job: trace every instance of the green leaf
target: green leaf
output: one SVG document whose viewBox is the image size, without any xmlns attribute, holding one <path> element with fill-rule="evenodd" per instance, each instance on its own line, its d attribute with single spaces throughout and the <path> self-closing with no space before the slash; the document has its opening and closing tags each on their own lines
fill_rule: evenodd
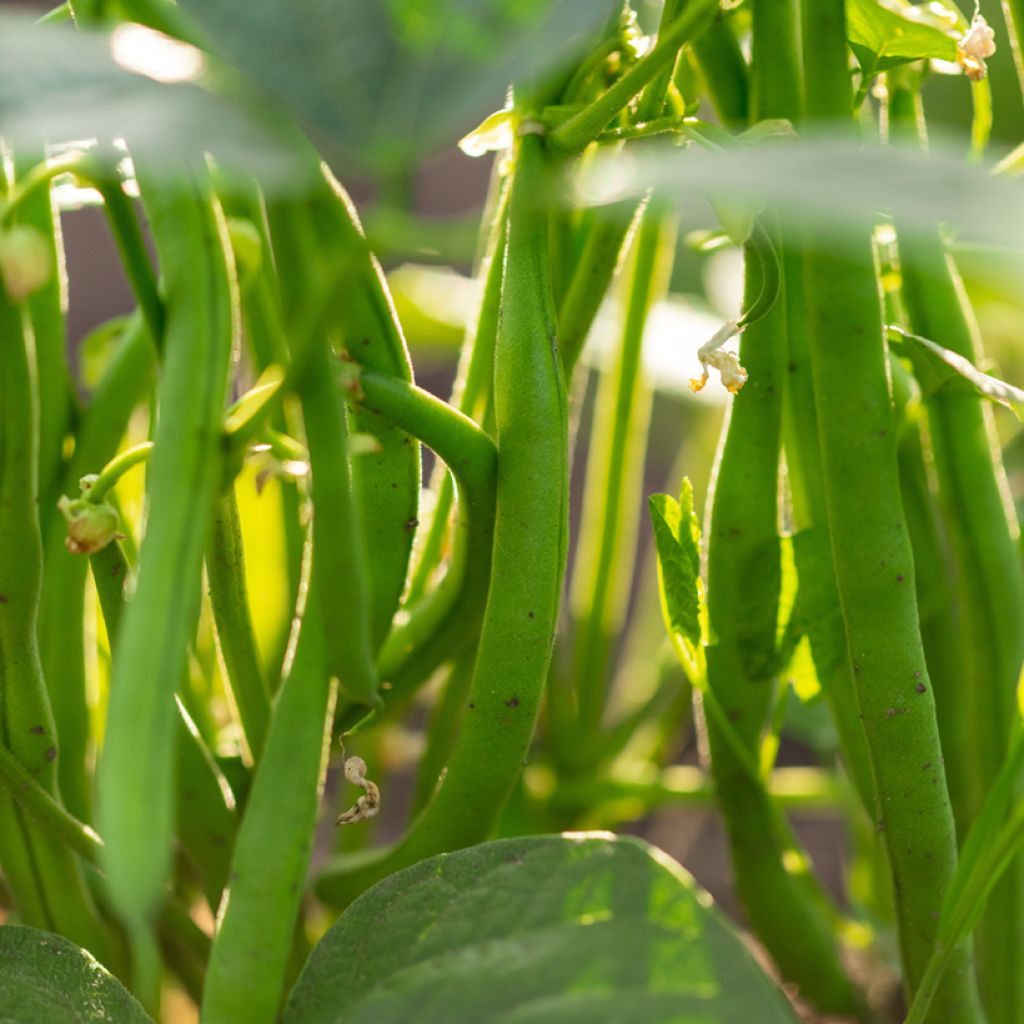
<svg viewBox="0 0 1024 1024">
<path fill-rule="evenodd" d="M 688 479 L 684 479 L 679 503 L 667 495 L 652 495 L 649 501 L 658 560 L 659 580 L 666 624 L 670 632 L 680 634 L 695 648 L 701 641 L 700 552 L 700 537 L 699 526 L 693 511 L 693 496 L 692 485 Z"/>
<path fill-rule="evenodd" d="M 262 117 L 255 116 L 254 110 L 214 94 L 210 88 L 222 80 L 210 73 L 209 61 L 197 50 L 137 26 L 120 26 L 111 34 L 78 31 L 66 25 L 37 25 L 23 15 L 0 13 L 0 136 L 14 149 L 98 139 L 108 143 L 117 137 L 126 139 L 134 156 L 157 168 L 168 157 L 178 166 L 182 152 L 211 152 L 223 169 L 239 169 L 281 182 L 291 182 L 298 168 Z"/>
<path fill-rule="evenodd" d="M 152 1024 L 151 1019 L 128 991 L 88 953 L 64 938 L 38 929 L 9 925 L 0 927 L 0 1019 L 6 1024 L 122 1024 Z"/>
<path fill-rule="evenodd" d="M 711 152 L 695 145 L 687 148 L 650 141 L 646 146 L 618 154 L 604 154 L 576 173 L 576 198 L 599 206 L 640 196 L 653 187 L 664 200 L 692 205 L 695 195 L 710 194 L 718 201 L 747 202 L 776 209 L 783 227 L 805 231 L 809 223 L 828 228 L 830 246 L 862 241 L 864 228 L 890 215 L 904 232 L 934 233 L 937 220 L 946 225 L 958 241 L 1005 247 L 1019 253 L 1024 232 L 1024 205 L 1020 202 L 1019 183 L 1006 176 L 993 177 L 985 165 L 964 160 L 964 140 L 930 131 L 928 152 L 895 142 L 887 146 L 825 131 L 807 132 L 791 144 L 736 148 L 728 152 Z"/>
<path fill-rule="evenodd" d="M 895 2 L 886 5 L 878 0 L 849 0 L 847 7 L 847 32 L 850 45 L 865 74 L 872 76 L 903 64 L 918 60 L 939 59 L 952 62 L 956 60 L 956 40 L 946 29 L 943 23 L 929 17 L 913 5 Z"/>
<path fill-rule="evenodd" d="M 609 18 L 616 5 L 612 0 L 366 0 L 181 0 L 220 53 L 295 113 L 312 134 L 364 169 L 393 172 L 472 129 L 487 112 L 501 106 L 507 85 L 570 65 L 577 54 L 593 41 L 590 34 Z"/>
<path fill-rule="evenodd" d="M 730 926 L 711 908 L 711 900 L 673 860 L 638 840 L 593 833 L 505 840 L 429 859 L 380 883 L 352 905 L 314 950 L 288 1002 L 283 1024 L 406 1024 L 489 1024 L 729 1024 L 748 1020 L 766 1024 L 794 1024 L 787 1002 L 756 965 Z"/>
<path fill-rule="evenodd" d="M 1024 421 L 1024 390 L 980 371 L 965 357 L 936 343 L 930 339 L 904 331 L 899 328 L 890 326 L 887 332 L 897 340 L 914 342 L 930 354 L 933 367 L 939 375 L 939 384 L 930 387 L 932 391 L 941 386 L 948 386 L 947 381 L 964 380 L 982 397 L 1010 409 L 1019 420 Z"/>
</svg>

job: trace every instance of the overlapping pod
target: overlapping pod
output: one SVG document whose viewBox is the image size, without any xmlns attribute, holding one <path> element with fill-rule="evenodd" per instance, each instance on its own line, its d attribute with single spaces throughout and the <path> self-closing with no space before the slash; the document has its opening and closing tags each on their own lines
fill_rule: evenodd
<svg viewBox="0 0 1024 1024">
<path fill-rule="evenodd" d="M 497 503 L 491 581 L 465 720 L 442 783 L 430 804 L 400 844 L 361 869 L 328 870 L 318 882 L 318 893 L 331 902 L 346 902 L 377 879 L 432 854 L 469 845 L 486 837 L 520 772 L 530 744 L 550 662 L 565 562 L 568 492 L 567 418 L 564 381 L 554 336 L 544 201 L 544 144 L 538 136 L 525 135 L 516 144 L 500 326 L 495 361 L 495 411 L 498 452 Z"/>
<path fill-rule="evenodd" d="M 152 178 L 143 166 L 136 170 L 160 262 L 166 311 L 164 358 L 158 390 L 160 411 L 147 480 L 146 532 L 141 545 L 137 589 L 125 612 L 113 671 L 105 745 L 99 765 L 99 824 L 106 843 L 105 860 L 113 902 L 121 914 L 139 927 L 153 916 L 170 869 L 174 808 L 174 694 L 187 663 L 188 648 L 199 607 L 202 558 L 221 481 L 223 455 L 220 439 L 227 375 L 236 329 L 235 298 L 223 221 L 203 168 L 182 164 L 166 178 Z"/>
<path fill-rule="evenodd" d="M 59 741 L 45 688 L 37 640 L 37 618 L 42 572 L 42 548 L 38 515 L 38 433 L 35 373 L 21 308 L 11 302 L 4 286 L 0 283 L 0 741 L 53 797 L 58 793 L 56 763 L 59 754 Z M 79 863 L 69 851 L 29 819 L 7 794 L 0 795 L 0 862 L 24 921 L 68 936 L 104 960 L 108 955 L 108 938 L 91 901 Z"/>
<path fill-rule="evenodd" d="M 942 765 L 935 707 L 921 642 L 911 547 L 900 499 L 893 412 L 888 387 L 879 288 L 869 224 L 838 253 L 813 227 L 808 228 L 806 271 L 811 362 L 834 564 L 852 671 L 878 799 L 877 814 L 892 873 L 904 982 L 909 995 L 914 992 L 936 941 L 940 908 L 956 864 L 956 835 Z M 852 97 L 847 61 L 844 0 L 805 0 L 803 7 L 807 116 L 849 126 Z M 932 1008 L 934 1021 L 965 1024 L 982 1019 L 969 951 L 966 947 L 952 966 Z"/>
</svg>

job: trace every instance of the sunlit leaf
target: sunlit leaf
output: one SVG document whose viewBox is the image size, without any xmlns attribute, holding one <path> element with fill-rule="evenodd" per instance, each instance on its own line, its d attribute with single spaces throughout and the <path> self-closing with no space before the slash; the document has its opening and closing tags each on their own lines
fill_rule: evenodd
<svg viewBox="0 0 1024 1024">
<path fill-rule="evenodd" d="M 199 51 L 138 26 L 121 25 L 112 33 L 80 32 L 68 25 L 37 25 L 22 15 L 0 13 L 0 134 L 12 148 L 97 139 L 105 142 L 124 137 L 134 155 L 157 167 L 170 156 L 177 162 L 183 152 L 211 152 L 222 166 L 239 168 L 286 180 L 296 168 L 270 130 L 252 112 L 209 91 L 208 61 Z"/>
<path fill-rule="evenodd" d="M 982 372 L 963 356 L 942 346 L 934 341 L 891 326 L 888 331 L 897 339 L 913 343 L 922 347 L 935 359 L 944 370 L 947 379 L 954 375 L 968 382 L 979 395 L 1011 410 L 1018 419 L 1024 421 L 1024 391 L 1006 382 Z"/>
<path fill-rule="evenodd" d="M 374 170 L 392 171 L 466 133 L 487 113 L 502 105 L 508 84 L 568 66 L 618 6 L 611 0 L 370 0 L 340 3 L 329 0 L 181 0 L 220 53 L 291 110 L 316 137 L 346 160 Z"/>
<path fill-rule="evenodd" d="M 429 859 L 380 883 L 352 905 L 314 950 L 288 1002 L 284 1024 L 406 1024 L 475 1024 L 499 1020 L 508 1024 L 729 1024 L 747 1020 L 767 1024 L 791 1024 L 795 1020 L 783 996 L 763 974 L 730 926 L 712 908 L 710 898 L 667 856 L 635 839 L 595 833 L 504 840 Z"/>
<path fill-rule="evenodd" d="M 63 937 L 33 928 L 7 925 L 0 927 L 0 1018 L 7 1024 L 152 1024 L 151 1019 L 126 989 L 88 953 Z"/>
<path fill-rule="evenodd" d="M 847 31 L 850 45 L 866 76 L 873 76 L 899 65 L 918 60 L 939 59 L 952 62 L 956 60 L 956 39 L 937 21 L 910 4 L 884 4 L 876 0 L 850 0 L 847 4 Z"/>
<path fill-rule="evenodd" d="M 699 529 L 693 509 L 692 485 L 688 479 L 684 479 L 679 503 L 667 495 L 652 495 L 649 502 L 658 560 L 659 578 L 666 624 L 671 632 L 679 633 L 693 646 L 698 646 L 701 638 L 700 605 L 700 566 Z"/>
<path fill-rule="evenodd" d="M 840 244 L 846 238 L 863 240 L 865 228 L 890 216 L 899 220 L 902 232 L 918 228 L 932 232 L 939 221 L 970 241 L 1019 249 L 1024 235 L 1024 195 L 1019 181 L 991 177 L 984 165 L 964 162 L 962 141 L 947 141 L 933 133 L 928 154 L 909 146 L 871 144 L 855 138 L 818 133 L 792 143 L 714 153 L 695 147 L 685 148 L 651 143 L 642 151 L 610 156 L 581 171 L 575 183 L 577 199 L 598 205 L 641 195 L 652 186 L 679 205 L 692 204 L 695 196 L 713 194 L 718 201 L 774 203 L 785 223 L 796 229 L 813 222 L 821 233 L 828 228 L 831 243 Z"/>
</svg>

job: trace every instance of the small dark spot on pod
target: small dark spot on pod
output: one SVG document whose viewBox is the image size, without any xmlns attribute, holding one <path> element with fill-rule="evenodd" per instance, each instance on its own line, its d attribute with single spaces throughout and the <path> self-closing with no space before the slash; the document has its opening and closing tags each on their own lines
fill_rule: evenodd
<svg viewBox="0 0 1024 1024">
<path fill-rule="evenodd" d="M 527 616 L 531 619 L 535 619 L 535 612 L 533 611 L 529 611 Z"/>
<path fill-rule="evenodd" d="M 919 682 L 915 687 L 916 692 L 924 694 L 927 690 L 927 686 L 923 683 Z"/>
<path fill-rule="evenodd" d="M 6 604 L 8 603 L 8 599 L 6 595 L 2 594 L 0 594 L 0 604 Z"/>
<path fill-rule="evenodd" d="M 46 751 L 45 756 L 48 761 L 54 761 L 57 756 L 57 747 L 51 747 Z"/>
<path fill-rule="evenodd" d="M 406 521 L 403 525 L 404 529 L 408 531 L 414 530 L 419 524 L 419 520 L 414 517 Z"/>
<path fill-rule="evenodd" d="M 900 574 L 896 576 L 896 581 L 900 583 L 904 582 L 904 575 Z"/>
<path fill-rule="evenodd" d="M 33 734 L 40 735 L 45 734 L 45 727 L 41 725 L 33 725 L 30 730 Z"/>
<path fill-rule="evenodd" d="M 511 708 L 517 708 L 520 704 L 520 700 L 517 696 L 513 696 L 504 702 L 505 706 Z"/>
<path fill-rule="evenodd" d="M 790 373 L 795 372 L 798 368 L 796 363 L 791 360 L 788 364 L 787 368 Z"/>
<path fill-rule="evenodd" d="M 852 669 L 854 674 L 858 674 L 860 670 L 860 664 L 853 660 L 852 665 Z"/>
<path fill-rule="evenodd" d="M 890 708 L 886 710 L 885 715 L 886 718 L 890 718 L 895 717 L 896 713 L 897 713 L 895 708 Z"/>
<path fill-rule="evenodd" d="M 471 702 L 467 705 L 470 710 L 475 710 L 475 703 Z"/>
</svg>

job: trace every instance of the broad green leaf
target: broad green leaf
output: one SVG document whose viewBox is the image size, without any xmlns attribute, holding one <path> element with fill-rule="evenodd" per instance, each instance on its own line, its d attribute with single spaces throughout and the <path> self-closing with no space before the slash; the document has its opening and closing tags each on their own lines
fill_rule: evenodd
<svg viewBox="0 0 1024 1024">
<path fill-rule="evenodd" d="M 152 1024 L 151 1019 L 128 991 L 88 953 L 61 936 L 33 928 L 8 925 L 0 927 L 0 1019 L 6 1024 Z"/>
<path fill-rule="evenodd" d="M 649 502 L 658 560 L 659 580 L 666 623 L 670 631 L 681 635 L 695 648 L 701 641 L 700 596 L 700 570 L 699 527 L 693 511 L 693 498 L 692 485 L 688 479 L 684 479 L 679 503 L 667 495 L 652 495 Z"/>
<path fill-rule="evenodd" d="M 941 22 L 911 4 L 892 3 L 886 4 L 877 0 L 849 0 L 847 7 L 847 33 L 851 47 L 866 76 L 873 76 L 902 64 L 925 59 L 956 60 L 956 40 Z"/>
<path fill-rule="evenodd" d="M 344 159 L 370 170 L 394 172 L 472 129 L 486 113 L 502 105 L 507 85 L 570 65 L 618 5 L 610 0 L 364 0 L 180 0 L 205 31 L 214 47 L 268 93 L 291 109 L 311 133 Z"/>
<path fill-rule="evenodd" d="M 120 26 L 112 33 L 80 32 L 68 25 L 38 25 L 22 15 L 0 13 L 0 134 L 11 147 L 37 148 L 42 143 L 54 145 L 98 139 L 104 142 L 125 138 L 134 156 L 155 168 L 169 155 L 177 162 L 183 152 L 212 152 L 222 167 L 254 171 L 274 180 L 290 181 L 297 168 L 265 122 L 249 108 L 214 94 L 208 87 L 222 80 L 211 73 L 210 61 L 197 50 L 137 26 Z"/>
<path fill-rule="evenodd" d="M 812 222 L 838 246 L 848 240 L 862 243 L 865 228 L 891 215 L 905 231 L 934 231 L 936 222 L 944 223 L 964 241 L 1019 250 L 1024 233 L 1024 204 L 1021 200 L 1019 183 L 1004 176 L 993 177 L 984 165 L 964 161 L 964 142 L 932 132 L 927 154 L 914 146 L 873 144 L 858 138 L 821 132 L 804 134 L 797 142 L 714 153 L 695 146 L 662 145 L 653 140 L 642 150 L 607 156 L 580 170 L 575 181 L 577 199 L 600 206 L 643 194 L 653 186 L 664 199 L 690 205 L 695 195 L 714 195 L 715 200 L 772 204 L 784 224 L 800 230 Z"/>
<path fill-rule="evenodd" d="M 669 857 L 636 839 L 592 833 L 504 840 L 429 859 L 382 882 L 356 901 L 314 949 L 287 1004 L 283 1024 L 491 1024 L 733 1024 L 740 1021 L 776 1024 L 795 1021 L 784 998 L 759 969 L 730 926 L 712 909 L 710 897 Z"/>
<path fill-rule="evenodd" d="M 1024 390 L 980 371 L 965 357 L 938 344 L 930 339 L 904 331 L 895 327 L 888 327 L 889 334 L 897 339 L 916 343 L 930 353 L 947 380 L 961 378 L 969 384 L 980 396 L 1011 410 L 1018 419 L 1024 421 Z"/>
</svg>

